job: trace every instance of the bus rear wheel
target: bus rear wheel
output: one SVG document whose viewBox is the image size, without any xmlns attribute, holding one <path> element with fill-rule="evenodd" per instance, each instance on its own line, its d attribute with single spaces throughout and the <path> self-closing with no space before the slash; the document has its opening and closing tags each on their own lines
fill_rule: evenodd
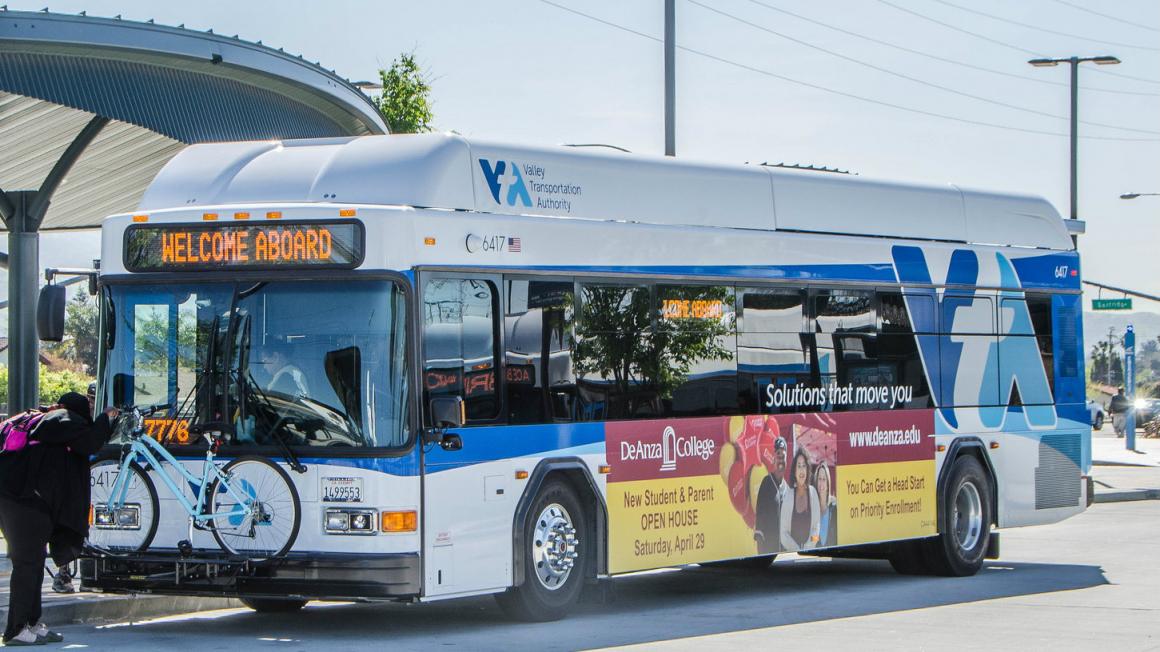
<svg viewBox="0 0 1160 652">
<path fill-rule="evenodd" d="M 978 460 L 970 455 L 962 455 L 955 460 L 949 472 L 945 493 L 942 497 L 943 531 L 936 537 L 925 541 L 925 562 L 932 573 L 947 576 L 968 576 L 976 574 L 983 564 L 990 536 L 990 529 L 993 518 L 991 488 L 987 473 Z"/>
<path fill-rule="evenodd" d="M 524 582 L 496 596 L 499 605 L 510 616 L 519 620 L 539 622 L 561 619 L 578 600 L 586 577 L 592 547 L 586 513 L 572 487 L 560 479 L 548 480 L 528 510 L 516 545 L 524 546 L 523 565 Z"/>
</svg>

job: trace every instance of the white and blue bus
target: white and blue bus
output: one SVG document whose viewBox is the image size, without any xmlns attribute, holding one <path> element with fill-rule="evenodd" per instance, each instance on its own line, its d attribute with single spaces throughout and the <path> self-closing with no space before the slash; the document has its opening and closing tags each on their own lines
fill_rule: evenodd
<svg viewBox="0 0 1160 652">
<path fill-rule="evenodd" d="M 145 424 L 191 470 L 204 459 L 206 423 L 224 433 L 220 459 L 259 454 L 275 462 L 293 482 L 297 520 L 288 547 L 258 560 L 221 553 L 208 527 L 192 528 L 175 498 L 160 491 L 155 529 L 138 550 L 92 549 L 82 562 L 83 586 L 104 591 L 238 596 L 257 610 L 290 610 L 315 599 L 426 601 L 491 593 L 517 617 L 547 620 L 565 615 L 583 590 L 619 574 L 699 562 L 763 567 L 783 552 L 887 558 L 900 572 L 970 575 L 999 553 L 996 529 L 1054 522 L 1082 512 L 1091 501 L 1090 428 L 1084 401 L 1079 259 L 1062 219 L 1044 199 L 959 188 L 882 182 L 841 174 L 757 166 L 720 166 L 595 149 L 517 147 L 443 135 L 192 145 L 161 170 L 134 214 L 111 216 L 103 226 L 101 405 L 170 407 Z M 93 523 L 93 529 L 153 527 L 134 518 Z"/>
</svg>

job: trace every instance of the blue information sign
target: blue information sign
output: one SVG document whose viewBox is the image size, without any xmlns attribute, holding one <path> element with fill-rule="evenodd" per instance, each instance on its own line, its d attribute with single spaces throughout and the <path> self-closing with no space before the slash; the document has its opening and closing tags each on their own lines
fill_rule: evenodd
<svg viewBox="0 0 1160 652">
<path fill-rule="evenodd" d="M 1135 429 L 1136 425 L 1135 412 L 1135 340 L 1134 329 L 1132 325 L 1128 325 L 1124 338 L 1124 359 L 1125 393 L 1130 405 L 1126 420 L 1126 446 L 1128 450 L 1135 450 Z"/>
</svg>

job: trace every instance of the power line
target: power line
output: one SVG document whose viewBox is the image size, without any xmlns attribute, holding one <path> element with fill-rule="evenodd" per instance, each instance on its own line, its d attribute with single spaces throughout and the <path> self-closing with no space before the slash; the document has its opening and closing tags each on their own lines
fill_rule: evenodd
<svg viewBox="0 0 1160 652">
<path fill-rule="evenodd" d="M 953 24 L 942 21 L 921 13 L 898 5 L 887 0 L 876 0 L 880 3 L 899 11 L 921 19 L 993 44 L 1036 57 L 1046 57 L 1045 53 L 1031 50 L 975 32 L 965 29 Z M 1109 75 L 1146 83 L 1160 85 L 1160 81 L 1152 79 L 1124 74 L 1093 67 L 1092 71 L 1101 74 Z"/>
<path fill-rule="evenodd" d="M 1039 77 L 1022 75 L 944 57 L 862 34 L 833 25 L 757 0 L 748 1 L 766 9 L 790 16 L 809 23 L 873 43 L 925 58 L 975 70 L 1016 79 L 1022 82 L 1028 82 L 1059 87 L 1069 87 L 1069 83 L 1053 81 Z M 1080 86 L 1081 90 L 1115 94 L 1160 97 L 1160 93 L 1141 91 L 1130 91 L 1084 86 Z"/>
<path fill-rule="evenodd" d="M 1119 18 L 1115 16 L 1099 12 L 1084 6 L 1065 0 L 1052 0 L 1063 5 L 1117 22 L 1155 32 L 1160 32 L 1160 28 L 1150 26 Z"/>
<path fill-rule="evenodd" d="M 970 93 L 915 77 L 836 52 L 794 37 L 784 34 L 695 0 L 687 0 L 689 3 L 766 33 L 776 36 L 811 49 L 893 76 L 945 92 L 1014 110 L 1069 122 L 1070 117 L 1017 105 Z M 1080 120 L 1083 124 L 1151 135 L 1160 135 L 1158 131 L 1120 126 L 1090 121 Z"/>
<path fill-rule="evenodd" d="M 1149 46 L 1097 39 L 1076 34 L 1054 30 L 1006 18 L 968 7 L 962 6 L 947 0 L 932 0 L 935 2 L 966 12 L 985 17 L 990 19 L 1049 34 L 1088 41 L 1101 44 L 1150 51 L 1160 52 L 1160 48 Z"/>
<path fill-rule="evenodd" d="M 792 78 L 686 46 L 676 45 L 677 49 L 714 61 L 793 84 L 852 99 L 911 113 L 969 124 L 1010 131 L 1058 137 L 1069 137 L 1069 134 L 993 123 L 954 116 L 915 108 L 867 97 Z M 659 43 L 663 43 L 662 39 L 557 3 L 552 0 L 539 0 L 543 3 L 564 11 L 607 26 Z M 1084 139 L 1129 142 L 1160 142 L 1160 138 L 1135 138 L 1100 136 L 1080 136 Z"/>
</svg>

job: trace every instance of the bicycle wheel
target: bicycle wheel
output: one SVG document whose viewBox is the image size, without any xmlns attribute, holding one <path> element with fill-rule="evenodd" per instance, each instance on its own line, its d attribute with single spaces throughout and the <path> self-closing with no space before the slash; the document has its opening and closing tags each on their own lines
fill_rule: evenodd
<svg viewBox="0 0 1160 652">
<path fill-rule="evenodd" d="M 215 515 L 211 521 L 213 534 L 219 545 L 229 554 L 255 559 L 282 556 L 291 548 L 299 531 L 301 510 L 298 494 L 288 474 L 280 467 L 266 458 L 257 456 L 242 456 L 228 463 L 223 469 L 225 481 L 215 479 L 209 493 L 210 504 Z"/>
<path fill-rule="evenodd" d="M 147 549 L 155 536 L 158 526 L 159 503 L 156 489 L 148 474 L 135 462 L 131 463 L 124 472 L 129 474 L 125 491 L 119 507 L 111 509 L 108 503 L 117 497 L 112 495 L 114 484 L 122 470 L 118 460 L 101 460 L 91 465 L 90 476 L 91 491 L 88 542 L 94 548 L 116 553 L 140 552 Z"/>
</svg>

